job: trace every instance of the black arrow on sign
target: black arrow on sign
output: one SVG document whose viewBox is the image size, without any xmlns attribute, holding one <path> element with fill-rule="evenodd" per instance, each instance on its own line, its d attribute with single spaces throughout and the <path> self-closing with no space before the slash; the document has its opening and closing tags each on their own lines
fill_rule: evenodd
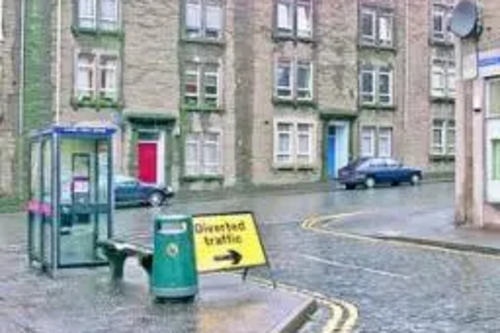
<svg viewBox="0 0 500 333">
<path fill-rule="evenodd" d="M 241 254 L 238 252 L 234 250 L 228 250 L 228 253 L 223 255 L 215 256 L 214 259 L 216 261 L 231 261 L 232 265 L 236 265 L 241 262 L 242 258 L 243 258 Z"/>
</svg>

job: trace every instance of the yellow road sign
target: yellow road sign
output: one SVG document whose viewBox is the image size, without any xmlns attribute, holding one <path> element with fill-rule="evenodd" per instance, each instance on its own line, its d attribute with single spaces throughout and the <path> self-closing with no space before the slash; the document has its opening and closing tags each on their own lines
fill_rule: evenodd
<svg viewBox="0 0 500 333">
<path fill-rule="evenodd" d="M 257 227 L 252 213 L 248 212 L 236 213 L 205 215 L 199 215 L 193 217 L 197 268 L 198 272 L 211 272 L 224 270 L 239 269 L 263 265 L 267 264 L 267 259 L 261 241 Z"/>
</svg>

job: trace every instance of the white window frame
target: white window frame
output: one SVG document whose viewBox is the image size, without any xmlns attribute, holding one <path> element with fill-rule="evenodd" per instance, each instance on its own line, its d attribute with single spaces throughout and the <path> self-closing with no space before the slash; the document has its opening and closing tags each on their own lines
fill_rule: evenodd
<svg viewBox="0 0 500 333">
<path fill-rule="evenodd" d="M 274 144 L 273 159 L 275 167 L 300 166 L 311 166 L 316 162 L 315 149 L 315 143 L 316 137 L 315 133 L 316 129 L 316 124 L 312 121 L 293 119 L 275 119 L 274 124 Z M 308 140 L 308 151 L 306 152 L 299 151 L 299 145 L 300 137 L 307 134 Z M 280 150 L 280 138 L 281 134 L 288 135 L 289 139 L 289 146 L 287 150 L 283 151 Z M 299 132 L 299 125 L 304 125 L 308 126 L 308 132 Z M 283 124 L 289 126 L 289 130 L 280 130 L 278 126 Z M 300 157 L 305 157 L 307 161 L 300 161 Z"/>
<path fill-rule="evenodd" d="M 294 143 L 294 138 L 293 134 L 294 130 L 294 122 L 287 120 L 276 120 L 275 123 L 274 134 L 275 132 L 274 141 L 274 163 L 277 165 L 290 165 L 294 163 L 293 151 Z M 280 138 L 281 134 L 288 135 L 289 139 L 289 148 L 285 151 L 280 151 Z M 289 130 L 280 130 L 278 126 L 282 124 L 289 126 Z M 279 158 L 285 156 L 286 160 Z"/>
<path fill-rule="evenodd" d="M 492 78 L 487 80 L 486 81 L 486 114 L 487 118 L 500 118 L 500 103 L 498 103 L 499 105 L 499 110 L 492 110 L 491 102 L 492 86 L 494 84 L 498 85 L 498 97 L 500 100 L 500 78 Z"/>
<path fill-rule="evenodd" d="M 376 130 L 377 130 L 375 126 L 362 126 L 361 129 L 361 146 L 360 153 L 361 157 L 375 157 L 376 155 Z M 364 142 L 363 142 L 365 138 L 369 138 L 370 140 L 370 151 L 368 152 L 364 151 Z M 369 132 L 369 136 L 365 135 Z"/>
<path fill-rule="evenodd" d="M 4 20 L 4 10 L 3 12 L 4 1 L 2 0 L 0 0 L 0 43 L 4 41 L 4 30 L 3 26 Z"/>
<path fill-rule="evenodd" d="M 217 65 L 217 69 L 214 71 L 209 71 L 205 69 L 203 73 L 203 79 L 204 77 L 202 88 L 203 86 L 203 95 L 204 103 L 207 104 L 207 97 L 210 98 L 214 99 L 215 97 L 215 106 L 219 106 L 220 86 L 220 79 L 219 68 Z M 205 79 L 208 77 L 215 77 L 216 81 L 216 93 L 214 94 L 208 94 L 206 91 L 206 83 Z"/>
<path fill-rule="evenodd" d="M 120 0 L 114 0 L 114 17 L 104 17 L 102 11 L 102 0 L 78 0 L 78 27 L 85 29 L 102 29 L 108 31 L 114 31 L 119 29 L 121 20 L 120 9 Z M 86 16 L 82 15 L 82 2 L 88 2 L 92 4 L 94 14 L 91 16 Z M 91 26 L 86 26 L 81 23 L 85 20 L 89 22 L 92 21 Z M 106 24 L 114 27 L 109 28 L 105 28 Z"/>
<path fill-rule="evenodd" d="M 186 176 L 217 176 L 222 174 L 222 130 L 210 129 L 208 130 L 188 133 L 186 139 L 184 148 L 187 156 L 187 150 L 190 145 L 196 148 L 197 154 L 194 161 L 190 160 L 186 157 L 185 160 L 185 165 L 184 172 Z M 212 163 L 206 161 L 206 153 L 205 148 L 209 146 L 215 146 L 216 156 L 216 161 Z M 209 141 L 207 136 L 211 134 L 216 134 L 216 141 Z"/>
<path fill-rule="evenodd" d="M 119 62 L 118 57 L 113 55 L 101 54 L 98 59 L 98 63 L 97 61 L 96 64 L 98 68 L 97 72 L 99 76 L 98 81 L 99 81 L 98 88 L 98 94 L 99 98 L 109 98 L 115 102 L 118 98 L 118 74 L 119 68 L 118 66 Z M 114 77 L 114 87 L 111 88 L 107 87 L 102 87 L 101 77 L 102 78 L 103 71 L 113 73 Z M 108 63 L 104 66 L 102 63 L 103 58 L 107 58 L 110 60 L 114 60 L 114 62 Z"/>
<path fill-rule="evenodd" d="M 294 29 L 294 0 L 277 0 L 276 11 L 276 27 L 280 33 L 292 34 Z M 287 17 L 282 17 L 282 13 L 281 8 L 287 7 Z M 282 24 L 285 18 L 286 18 L 286 24 Z"/>
<path fill-rule="evenodd" d="M 431 60 L 431 80 L 430 84 L 431 88 L 431 96 L 436 97 L 443 97 L 454 98 L 456 94 L 456 74 L 454 54 L 452 52 L 446 56 L 442 56 L 437 53 L 437 49 L 433 49 L 433 52 Z M 439 85 L 435 86 L 437 82 Z"/>
<path fill-rule="evenodd" d="M 393 145 L 393 128 L 391 127 L 379 127 L 378 129 L 377 142 L 378 153 L 378 157 L 385 158 L 390 158 L 392 157 Z M 387 139 L 387 146 L 388 152 L 389 153 L 385 154 L 382 153 L 384 149 L 382 149 L 382 144 L 381 146 L 382 139 Z"/>
<path fill-rule="evenodd" d="M 78 0 L 78 25 L 80 28 L 89 29 L 96 29 L 98 25 L 98 5 L 97 7 L 98 0 Z M 94 15 L 90 16 L 83 15 L 83 3 L 88 3 L 92 5 L 93 7 L 93 11 Z M 91 26 L 86 26 L 82 24 L 82 21 L 86 21 L 91 22 Z"/>
<path fill-rule="evenodd" d="M 116 102 L 119 98 L 120 76 L 119 70 L 120 66 L 120 60 L 119 55 L 113 53 L 109 53 L 97 51 L 88 52 L 77 50 L 75 55 L 74 78 L 74 90 L 78 101 L 87 96 L 81 96 L 81 92 L 91 92 L 91 100 L 99 100 L 105 98 L 109 98 Z M 93 71 L 93 75 L 92 88 L 86 89 L 79 86 L 79 80 L 80 70 L 83 66 Z M 101 76 L 103 67 L 105 69 L 114 70 L 115 79 L 114 77 L 115 89 L 110 89 L 101 86 Z M 105 57 L 115 60 L 115 65 L 111 67 L 105 66 L 101 66 L 101 59 Z M 80 61 L 81 56 L 87 56 L 92 58 L 92 64 L 82 65 Z M 101 96 L 101 92 L 110 93 L 115 97 Z"/>
<path fill-rule="evenodd" d="M 184 18 L 186 35 L 189 37 L 201 37 L 203 28 L 202 19 L 203 14 L 202 5 L 202 0 L 185 0 L 185 16 Z M 188 18 L 190 12 L 190 8 L 198 11 L 197 16 L 198 14 L 196 25 L 189 25 L 191 24 Z"/>
<path fill-rule="evenodd" d="M 377 81 L 376 79 L 377 73 L 375 68 L 363 68 L 362 66 L 360 73 L 360 91 L 361 103 L 364 104 L 375 104 L 377 99 L 376 94 L 377 89 L 376 85 Z M 369 74 L 371 77 L 372 90 L 370 91 L 364 91 L 364 74 Z M 364 97 L 369 97 L 367 96 L 371 97 L 371 100 L 364 100 Z"/>
<path fill-rule="evenodd" d="M 199 64 L 189 64 L 196 68 L 196 70 L 185 70 L 184 77 L 184 96 L 183 100 L 184 104 L 187 104 L 186 99 L 188 97 L 195 97 L 197 101 L 196 105 L 199 105 L 201 102 L 201 88 L 202 90 L 201 81 L 200 68 Z M 186 78 L 191 75 L 196 77 L 196 82 L 197 88 L 196 93 L 194 93 L 188 92 L 186 88 L 187 82 Z"/>
<path fill-rule="evenodd" d="M 208 104 L 207 101 L 207 97 L 216 98 L 216 104 L 212 107 L 220 107 L 222 93 L 221 72 L 221 68 L 220 64 L 212 62 L 207 63 L 193 62 L 188 62 L 186 67 L 192 67 L 192 69 L 185 69 L 183 77 L 183 104 L 188 106 L 195 107 Z M 216 95 L 211 95 L 206 93 L 205 78 L 207 76 L 212 76 L 216 77 L 217 89 Z M 187 83 L 186 79 L 188 75 L 196 76 L 197 88 L 197 93 L 189 93 L 186 88 Z M 189 97 L 195 97 L 198 102 L 194 105 L 187 104 L 186 99 Z M 215 71 L 210 71 L 207 67 L 215 67 Z"/>
<path fill-rule="evenodd" d="M 224 29 L 224 2 L 221 0 L 183 0 L 185 5 L 184 26 L 185 36 L 189 38 L 201 38 L 205 39 L 218 40 L 222 38 Z M 198 15 L 196 24 L 190 26 L 188 18 L 189 10 L 188 11 L 189 6 L 198 11 Z M 208 25 L 208 17 L 211 10 L 215 13 L 217 13 L 219 17 L 218 27 Z M 211 34 L 217 35 L 213 37 Z"/>
<path fill-rule="evenodd" d="M 377 70 L 377 87 L 376 85 L 377 93 L 377 97 L 376 99 L 379 104 L 384 105 L 392 105 L 393 103 L 393 71 L 391 68 L 387 67 L 379 67 Z M 383 76 L 387 76 L 388 78 L 388 89 L 389 89 L 388 93 L 382 93 L 381 90 L 381 86 L 380 84 L 382 75 Z M 385 102 L 381 101 L 381 96 L 388 97 L 388 98 L 387 102 Z"/>
<path fill-rule="evenodd" d="M 375 10 L 374 9 L 366 8 L 362 8 L 361 11 L 360 29 L 361 43 L 363 44 L 367 44 L 371 45 L 376 44 L 377 28 L 377 15 Z M 370 16 L 371 20 L 372 32 L 372 34 L 366 34 L 363 29 L 364 27 L 364 16 Z"/>
<path fill-rule="evenodd" d="M 432 127 L 431 149 L 432 155 L 439 156 L 454 156 L 456 144 L 455 140 L 455 135 L 456 127 L 454 119 L 440 119 L 438 118 L 433 120 Z M 440 142 L 438 143 L 435 142 L 435 135 L 436 131 L 440 133 Z M 453 132 L 453 139 L 450 143 L 448 139 L 450 137 L 449 132 Z"/>
<path fill-rule="evenodd" d="M 311 61 L 305 60 L 301 60 L 299 59 L 295 67 L 296 68 L 296 72 L 294 76 L 293 75 L 292 80 L 293 82 L 295 77 L 296 85 L 295 83 L 296 89 L 296 96 L 297 100 L 304 101 L 308 101 L 312 100 L 314 95 L 313 88 L 313 79 L 314 71 L 313 64 Z M 298 72 L 300 68 L 307 68 L 309 71 L 309 79 L 308 86 L 305 88 L 300 88 L 298 84 Z M 305 97 L 300 97 L 299 91 L 300 92 L 309 92 L 309 96 Z"/>
<path fill-rule="evenodd" d="M 380 13 L 377 18 L 378 26 L 377 24 L 376 34 L 378 37 L 378 44 L 382 46 L 390 47 L 393 46 L 394 32 L 394 28 L 393 24 L 394 18 L 392 14 L 386 13 Z M 385 19 L 387 23 L 387 27 L 386 36 L 382 36 L 382 30 L 381 28 L 383 19 L 384 21 Z"/>
<path fill-rule="evenodd" d="M 203 175 L 208 175 L 212 176 L 221 174 L 222 159 L 221 156 L 221 149 L 222 135 L 221 131 L 214 130 L 210 130 L 203 133 L 202 140 L 202 158 L 201 163 L 202 171 Z M 210 146 L 215 146 L 216 157 L 216 161 L 212 163 L 207 161 L 206 156 L 207 155 L 205 149 Z M 211 142 L 208 138 L 209 135 L 216 135 L 216 140 Z"/>
<path fill-rule="evenodd" d="M 314 1 L 312 0 L 297 0 L 296 5 L 296 18 L 297 36 L 300 37 L 304 38 L 308 38 L 312 37 L 313 31 L 313 23 Z M 308 14 L 306 18 L 308 26 L 307 29 L 300 29 L 300 26 L 299 11 L 301 7 L 304 7 L 307 14 L 307 7 L 309 10 Z"/>
<path fill-rule="evenodd" d="M 99 28 L 100 28 L 107 31 L 114 31 L 119 29 L 120 20 L 119 5 L 120 7 L 119 1 L 121 0 L 111 0 L 114 1 L 114 5 L 113 16 L 106 17 L 103 15 L 102 6 L 103 0 L 99 0 L 99 1 L 98 22 Z M 110 28 L 105 28 L 106 24 L 110 26 Z"/>
<path fill-rule="evenodd" d="M 96 96 L 98 73 L 96 69 L 96 62 L 99 58 L 96 54 L 85 52 L 78 52 L 76 55 L 75 85 L 75 90 L 78 101 L 80 101 L 85 98 L 89 98 L 93 100 Z M 85 69 L 88 76 L 88 71 L 92 72 L 92 76 L 93 80 L 89 81 L 90 87 L 80 87 L 80 69 Z M 85 64 L 80 61 L 83 57 L 87 58 L 91 60 L 90 62 Z"/>
<path fill-rule="evenodd" d="M 442 42 L 449 42 L 451 38 L 451 34 L 447 28 L 448 22 L 450 18 L 450 13 L 451 9 L 449 6 L 437 3 L 432 4 L 432 13 L 431 28 L 432 40 Z M 436 25 L 434 24 L 434 20 L 438 16 L 441 20 L 441 29 L 437 29 Z"/>
<path fill-rule="evenodd" d="M 189 133 L 186 135 L 185 148 L 185 165 L 184 172 L 186 176 L 197 176 L 201 173 L 200 169 L 201 151 L 201 132 L 195 132 L 193 133 Z M 194 161 L 187 158 L 188 146 L 193 146 L 196 150 L 196 155 Z"/>
<path fill-rule="evenodd" d="M 275 97 L 281 99 L 289 99 L 287 100 L 293 99 L 294 93 L 294 63 L 293 59 L 287 58 L 277 58 L 275 62 Z M 289 67 L 289 77 L 287 86 L 281 86 L 280 83 L 279 69 L 281 64 L 287 64 Z M 285 90 L 291 92 L 287 95 L 280 95 L 280 91 Z"/>
<path fill-rule="evenodd" d="M 314 163 L 314 151 L 315 153 L 314 144 L 314 135 L 315 127 L 314 123 L 310 122 L 300 122 L 300 121 L 295 124 L 294 130 L 295 128 L 295 159 L 297 164 L 304 165 L 310 165 Z M 307 136 L 308 144 L 308 150 L 305 152 L 300 151 L 300 140 L 301 136 Z M 301 132 L 298 128 L 302 125 L 307 126 L 307 132 Z M 301 157 L 305 157 L 307 161 L 303 162 L 301 161 Z"/>
</svg>

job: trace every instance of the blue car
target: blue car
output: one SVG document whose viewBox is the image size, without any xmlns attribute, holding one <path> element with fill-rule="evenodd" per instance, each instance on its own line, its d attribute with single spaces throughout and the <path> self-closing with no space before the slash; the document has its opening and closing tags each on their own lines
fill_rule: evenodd
<svg viewBox="0 0 500 333">
<path fill-rule="evenodd" d="M 146 204 L 155 207 L 163 205 L 168 199 L 174 197 L 174 192 L 170 186 L 164 186 L 146 183 L 140 181 L 135 178 L 126 176 L 119 175 L 115 177 L 114 189 L 115 197 L 115 202 L 117 206 L 132 205 L 141 205 Z"/>
<path fill-rule="evenodd" d="M 361 158 L 353 161 L 339 170 L 339 182 L 344 185 L 346 189 L 353 189 L 359 185 L 365 186 L 367 188 L 372 188 L 379 184 L 385 184 L 398 185 L 401 183 L 409 183 L 413 185 L 418 185 L 422 179 L 422 170 L 406 166 L 391 158 Z"/>
</svg>

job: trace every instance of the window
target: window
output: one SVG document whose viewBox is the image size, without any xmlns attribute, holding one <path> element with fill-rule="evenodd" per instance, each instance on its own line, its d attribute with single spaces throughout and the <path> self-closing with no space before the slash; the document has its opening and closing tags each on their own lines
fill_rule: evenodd
<svg viewBox="0 0 500 333">
<path fill-rule="evenodd" d="M 376 67 L 369 65 L 361 66 L 360 79 L 360 100 L 362 104 L 370 104 L 393 105 L 393 79 L 392 68 L 386 66 L 384 67 Z"/>
<path fill-rule="evenodd" d="M 392 128 L 388 127 L 365 126 L 361 128 L 361 157 L 376 157 L 387 158 L 392 156 Z"/>
<path fill-rule="evenodd" d="M 185 65 L 184 78 L 184 104 L 191 107 L 194 107 L 202 105 L 212 107 L 216 107 L 220 106 L 220 94 L 219 71 L 219 66 L 216 64 L 189 63 Z"/>
<path fill-rule="evenodd" d="M 436 119 L 433 121 L 432 138 L 432 145 L 431 149 L 433 155 L 455 155 L 455 120 L 450 120 Z"/>
<path fill-rule="evenodd" d="M 375 11 L 364 9 L 361 12 L 361 36 L 363 44 L 374 44 L 376 39 L 376 22 L 375 20 L 376 16 Z"/>
<path fill-rule="evenodd" d="M 221 153 L 220 149 L 221 145 L 221 136 L 220 132 L 204 132 L 202 133 L 189 133 L 186 138 L 185 171 L 185 175 L 190 176 L 201 176 L 220 175 L 222 171 L 221 168 Z"/>
<path fill-rule="evenodd" d="M 308 38 L 312 37 L 313 26 L 312 17 L 313 19 L 312 0 L 277 0 L 276 13 L 277 16 L 276 21 L 276 26 L 278 34 L 291 35 L 296 35 L 297 37 Z"/>
<path fill-rule="evenodd" d="M 119 26 L 119 5 L 118 0 L 78 0 L 78 25 L 80 28 L 91 29 L 100 29 L 108 31 L 118 30 Z"/>
<path fill-rule="evenodd" d="M 310 62 L 300 61 L 297 64 L 297 99 L 304 100 L 308 100 L 312 99 L 312 66 Z"/>
<path fill-rule="evenodd" d="M 431 95 L 434 97 L 441 97 L 454 98 L 456 91 L 455 89 L 456 79 L 455 62 L 453 50 L 443 50 L 435 48 L 433 51 L 431 71 Z"/>
<path fill-rule="evenodd" d="M 101 56 L 99 64 L 100 82 L 99 89 L 99 97 L 104 99 L 117 100 L 117 58 L 108 56 Z"/>
<path fill-rule="evenodd" d="M 496 117 L 500 116 L 500 79 L 491 79 L 487 81 L 487 115 L 490 117 Z"/>
<path fill-rule="evenodd" d="M 500 140 L 492 140 L 492 164 L 493 162 L 492 168 L 493 172 L 492 173 L 492 180 L 499 181 L 500 179 Z"/>
<path fill-rule="evenodd" d="M 222 37 L 223 15 L 223 9 L 222 0 L 186 0 L 185 17 L 185 32 L 187 37 L 192 38 L 220 39 Z"/>
<path fill-rule="evenodd" d="M 313 154 L 312 148 L 313 144 L 312 139 L 312 131 L 313 129 L 312 124 L 303 124 L 299 123 L 297 126 L 297 149 L 296 153 L 297 159 L 297 163 L 302 164 L 310 164 L 312 161 L 312 152 Z"/>
<path fill-rule="evenodd" d="M 293 129 L 294 123 L 279 123 L 277 126 L 277 151 L 275 154 L 275 159 L 277 163 L 289 163 L 293 162 L 292 153 L 292 141 Z"/>
<path fill-rule="evenodd" d="M 314 146 L 313 142 L 314 138 L 314 124 L 301 122 L 292 122 L 280 121 L 275 124 L 275 145 L 274 160 L 277 165 L 288 164 L 309 165 L 314 163 Z"/>
<path fill-rule="evenodd" d="M 311 100 L 313 99 L 313 79 L 312 64 L 310 61 L 300 60 L 294 61 L 290 59 L 282 58 L 277 61 L 275 72 L 275 96 L 284 99 Z"/>
<path fill-rule="evenodd" d="M 379 68 L 378 83 L 378 93 L 379 103 L 382 104 L 388 105 L 392 104 L 392 72 L 390 68 L 384 67 Z"/>
<path fill-rule="evenodd" d="M 284 98 L 292 98 L 292 60 L 280 59 L 277 64 L 276 73 L 276 93 L 277 97 Z"/>
<path fill-rule="evenodd" d="M 375 140 L 376 128 L 374 127 L 363 127 L 361 131 L 361 156 L 364 157 L 374 157 L 375 155 Z"/>
<path fill-rule="evenodd" d="M 112 101 L 118 101 L 118 57 L 113 55 L 85 53 L 79 53 L 77 60 L 75 90 L 78 101 L 87 100 L 95 100 L 95 98 Z"/>
<path fill-rule="evenodd" d="M 360 12 L 360 42 L 364 45 L 375 45 L 387 47 L 391 47 L 393 44 L 393 33 L 394 29 L 393 24 L 393 15 L 392 10 L 386 10 L 371 8 L 363 8 Z"/>
<path fill-rule="evenodd" d="M 392 129 L 390 128 L 379 128 L 378 137 L 378 156 L 381 157 L 391 157 L 392 155 Z"/>
<path fill-rule="evenodd" d="M 431 28 L 432 37 L 431 35 L 432 40 L 442 42 L 451 42 L 452 35 L 451 34 L 448 27 L 451 14 L 451 6 L 440 4 L 434 4 L 432 7 L 432 30 Z"/>
</svg>

